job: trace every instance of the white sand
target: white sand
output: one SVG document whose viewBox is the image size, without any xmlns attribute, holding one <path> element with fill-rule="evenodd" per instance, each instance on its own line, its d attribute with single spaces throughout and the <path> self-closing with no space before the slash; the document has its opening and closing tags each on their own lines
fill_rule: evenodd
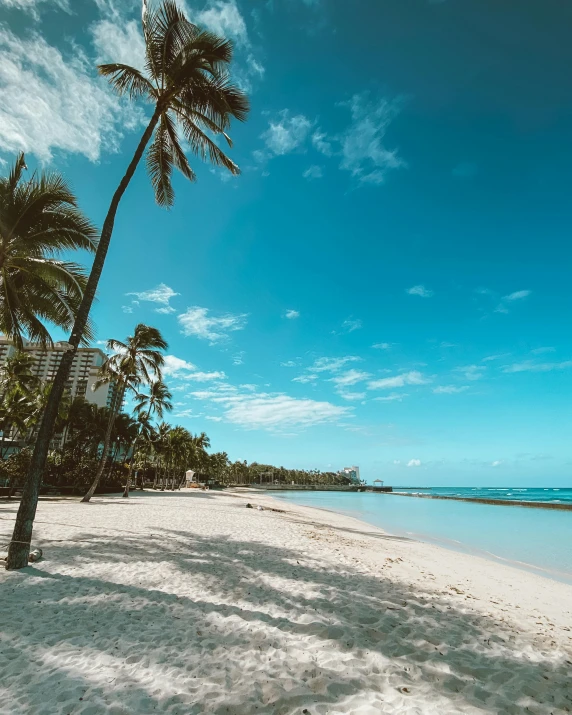
<svg viewBox="0 0 572 715">
<path fill-rule="evenodd" d="M 216 714 L 287 713 L 378 715 L 382 713 L 435 714 L 508 713 L 559 714 L 572 712 L 572 588 L 516 569 L 420 543 L 400 540 L 354 519 L 279 502 L 258 494 L 134 493 L 129 500 L 96 497 L 90 505 L 67 501 L 40 502 L 34 543 L 43 547 L 45 559 L 21 572 L 0 571 L 0 712 L 12 715 L 55 713 L 139 713 Z M 7 542 L 17 505 L 0 505 L 0 541 Z M 283 509 L 286 513 L 245 509 L 246 500 Z"/>
</svg>

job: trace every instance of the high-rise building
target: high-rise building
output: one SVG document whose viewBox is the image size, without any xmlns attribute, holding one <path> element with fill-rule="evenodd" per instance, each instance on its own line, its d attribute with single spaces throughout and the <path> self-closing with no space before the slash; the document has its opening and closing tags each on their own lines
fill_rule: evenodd
<svg viewBox="0 0 572 715">
<path fill-rule="evenodd" d="M 74 357 L 65 389 L 71 398 L 82 397 L 88 402 L 95 404 L 99 407 L 111 407 L 115 392 L 115 387 L 113 383 L 104 385 L 94 390 L 93 388 L 98 376 L 99 369 L 103 364 L 106 358 L 105 352 L 97 348 L 79 348 Z M 23 350 L 34 358 L 32 372 L 44 384 L 48 384 L 53 381 L 62 357 L 68 348 L 68 344 L 64 342 L 56 342 L 51 346 L 24 341 Z M 6 361 L 18 351 L 12 340 L 0 335 L 0 370 L 5 365 Z M 53 446 L 59 446 L 63 437 L 57 434 L 54 439 Z"/>
<path fill-rule="evenodd" d="M 346 467 L 342 470 L 341 474 L 347 477 L 349 477 L 352 483 L 357 484 L 361 483 L 359 467 L 357 466 L 352 466 L 350 467 Z"/>
</svg>

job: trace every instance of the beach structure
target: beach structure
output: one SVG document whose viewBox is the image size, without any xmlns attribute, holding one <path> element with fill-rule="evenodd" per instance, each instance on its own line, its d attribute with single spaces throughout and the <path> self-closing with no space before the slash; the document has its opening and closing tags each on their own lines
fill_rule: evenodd
<svg viewBox="0 0 572 715">
<path fill-rule="evenodd" d="M 98 376 L 98 372 L 106 358 L 105 352 L 97 348 L 79 348 L 73 360 L 66 386 L 66 390 L 71 398 L 82 397 L 88 402 L 95 404 L 99 407 L 110 407 L 115 394 L 114 382 L 104 385 L 95 390 L 93 388 Z M 52 346 L 39 344 L 24 340 L 23 351 L 31 355 L 33 359 L 32 373 L 44 384 L 49 384 L 53 381 L 62 357 L 68 348 L 68 343 L 63 341 L 55 342 Z M 18 352 L 18 348 L 11 339 L 0 335 L 0 369 L 6 364 L 7 360 Z M 61 446 L 63 435 L 54 435 L 51 447 L 56 448 Z"/>
<path fill-rule="evenodd" d="M 376 487 L 383 487 L 384 485 L 384 481 L 379 479 L 377 479 L 373 481 L 373 486 Z"/>
<path fill-rule="evenodd" d="M 185 486 L 188 488 L 197 483 L 197 481 L 195 478 L 196 473 L 192 470 L 187 470 L 185 476 Z"/>
</svg>

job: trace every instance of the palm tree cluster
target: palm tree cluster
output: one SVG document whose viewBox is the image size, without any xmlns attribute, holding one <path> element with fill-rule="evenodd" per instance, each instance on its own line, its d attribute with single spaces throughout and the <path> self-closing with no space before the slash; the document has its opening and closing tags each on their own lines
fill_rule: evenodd
<svg viewBox="0 0 572 715">
<path fill-rule="evenodd" d="M 175 168 L 191 181 L 197 179 L 184 150 L 237 175 L 239 168 L 220 148 L 219 140 L 232 145 L 228 132 L 233 119 L 244 122 L 249 110 L 248 98 L 232 82 L 229 71 L 233 53 L 232 43 L 191 23 L 173 0 L 162 0 L 148 7 L 146 0 L 143 5 L 142 30 L 145 47 L 145 71 L 118 63 L 100 65 L 99 71 L 119 94 L 151 105 L 153 112 L 124 175 L 114 192 L 97 241 L 95 229 L 78 210 L 75 198 L 60 175 L 35 177 L 25 184 L 21 181 L 26 162 L 21 155 L 7 178 L 0 180 L 0 330 L 10 335 L 21 345 L 23 336 L 48 343 L 51 339 L 45 323 L 51 323 L 70 331 L 68 347 L 60 362 L 43 409 L 9 551 L 7 565 L 10 570 L 26 566 L 40 487 L 67 379 L 78 347 L 91 335 L 90 314 L 112 236 L 119 205 L 144 154 L 157 204 L 169 208 L 174 202 L 172 174 Z M 79 248 L 96 251 L 89 277 L 77 265 L 56 260 L 62 250 Z M 134 386 L 118 381 L 117 398 L 110 411 L 117 416 L 124 393 Z M 109 379 L 118 365 L 110 364 Z"/>
</svg>

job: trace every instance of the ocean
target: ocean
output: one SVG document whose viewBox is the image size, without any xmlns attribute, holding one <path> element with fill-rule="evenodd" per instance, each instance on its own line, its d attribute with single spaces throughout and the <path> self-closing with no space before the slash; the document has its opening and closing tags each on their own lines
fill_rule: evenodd
<svg viewBox="0 0 572 715">
<path fill-rule="evenodd" d="M 474 554 L 499 562 L 506 563 L 551 578 L 572 584 L 572 511 L 564 511 L 516 506 L 492 505 L 451 500 L 427 499 L 379 493 L 318 492 L 295 491 L 288 492 L 271 492 L 274 497 L 303 505 L 321 508 L 350 515 L 370 524 L 380 527 L 390 533 L 443 546 L 451 550 Z M 562 503 L 572 503 L 572 489 L 531 488 L 527 489 L 443 488 L 422 489 L 416 488 L 394 488 L 399 492 L 521 501 L 558 501 Z"/>
</svg>

